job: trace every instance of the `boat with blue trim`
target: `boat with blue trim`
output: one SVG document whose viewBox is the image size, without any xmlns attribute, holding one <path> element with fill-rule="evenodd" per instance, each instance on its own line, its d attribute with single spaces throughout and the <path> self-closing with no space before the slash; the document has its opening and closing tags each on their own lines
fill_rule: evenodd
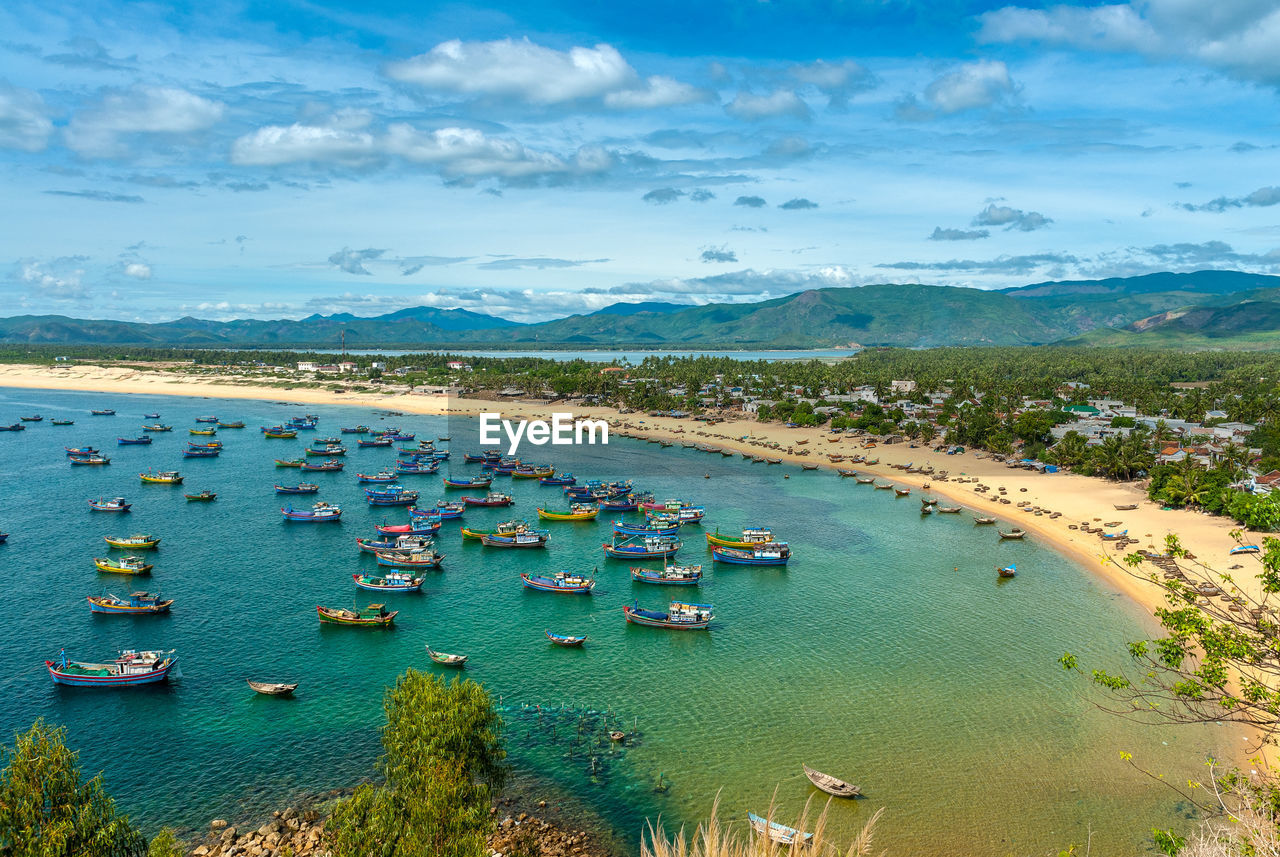
<svg viewBox="0 0 1280 857">
<path fill-rule="evenodd" d="M 371 506 L 406 506 L 415 503 L 419 496 L 419 492 L 400 485 L 387 485 L 381 487 L 364 489 L 367 503 Z"/>
<path fill-rule="evenodd" d="M 567 647 L 581 647 L 587 638 L 586 635 L 576 636 L 557 634 L 546 629 L 545 634 L 550 641 L 558 646 Z"/>
<path fill-rule="evenodd" d="M 130 445 L 148 445 L 153 442 L 153 438 L 148 435 L 144 435 L 132 438 L 124 437 L 118 437 L 117 442 L 119 446 Z"/>
<path fill-rule="evenodd" d="M 291 486 L 274 485 L 275 493 L 279 495 L 301 495 L 318 493 L 320 487 L 316 484 L 310 483 L 301 483 L 297 485 Z"/>
<path fill-rule="evenodd" d="M 660 569 L 655 569 L 639 567 L 630 567 L 632 581 L 662 585 L 698 585 L 702 576 L 702 565 L 681 566 L 677 565 L 665 565 Z"/>
<path fill-rule="evenodd" d="M 524 573 L 520 575 L 523 585 L 527 588 L 543 591 L 571 594 L 589 594 L 596 584 L 594 576 L 589 578 L 583 575 L 565 571 L 561 571 L 550 575 Z"/>
<path fill-rule="evenodd" d="M 678 601 L 671 601 L 667 611 L 651 610 L 638 607 L 638 601 L 632 605 L 624 606 L 623 611 L 627 622 L 646 626 L 682 630 L 703 630 L 708 628 L 710 623 L 714 620 L 713 605 Z"/>
<path fill-rule="evenodd" d="M 664 559 L 674 556 L 683 545 L 677 538 L 667 536 L 657 537 L 627 537 L 621 540 L 616 536 L 612 544 L 606 543 L 601 546 L 608 556 L 619 559 Z"/>
<path fill-rule="evenodd" d="M 57 661 L 44 661 L 51 678 L 57 684 L 87 687 L 121 687 L 157 683 L 166 681 L 178 660 L 173 651 L 147 651 L 123 650 L 111 664 L 69 661 L 63 649 Z"/>
<path fill-rule="evenodd" d="M 342 513 L 341 507 L 321 501 L 315 504 L 310 510 L 302 509 L 294 509 L 291 505 L 281 508 L 281 513 L 286 521 L 310 522 L 314 523 L 327 522 L 338 522 Z"/>
<path fill-rule="evenodd" d="M 424 578 L 401 572 L 387 572 L 383 577 L 357 573 L 352 575 L 355 585 L 361 589 L 385 592 L 417 592 L 421 590 Z"/>
<path fill-rule="evenodd" d="M 664 523 L 655 525 L 655 522 L 649 521 L 642 523 L 632 523 L 619 520 L 614 520 L 612 524 L 613 533 L 631 536 L 651 537 L 656 536 L 676 536 L 681 526 L 679 522 Z"/>
<path fill-rule="evenodd" d="M 757 545 L 750 549 L 740 549 L 721 547 L 712 547 L 712 553 L 715 561 L 731 564 L 762 566 L 773 566 L 786 565 L 790 557 L 789 546 L 785 543 L 771 542 Z"/>
<path fill-rule="evenodd" d="M 117 497 L 109 500 L 101 498 L 87 500 L 91 510 L 105 512 L 130 512 L 131 504 L 121 497 Z"/>
<path fill-rule="evenodd" d="M 143 592 L 132 592 L 126 599 L 106 592 L 101 596 L 87 596 L 91 612 L 103 614 L 128 615 L 151 615 L 169 612 L 174 599 L 162 599 L 160 595 Z"/>
<path fill-rule="evenodd" d="M 443 483 L 445 488 L 487 488 L 491 486 L 493 481 L 491 477 L 480 476 L 467 478 L 443 477 Z"/>
</svg>

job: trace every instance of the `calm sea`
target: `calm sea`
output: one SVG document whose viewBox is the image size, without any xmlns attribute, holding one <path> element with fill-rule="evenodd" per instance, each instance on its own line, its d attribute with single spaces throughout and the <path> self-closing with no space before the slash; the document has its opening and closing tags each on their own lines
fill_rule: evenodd
<svg viewBox="0 0 1280 857">
<path fill-rule="evenodd" d="M 0 734 L 8 735 L 41 716 L 67 727 L 69 741 L 128 811 L 150 828 L 261 814 L 306 794 L 353 784 L 374 769 L 383 688 L 407 667 L 433 670 L 423 646 L 470 655 L 465 675 L 484 683 L 504 708 L 510 754 L 523 779 L 571 812 L 590 811 L 630 843 L 658 812 L 670 827 L 702 817 L 719 789 L 726 818 L 765 808 L 776 786 L 783 816 L 797 813 L 813 792 L 800 773 L 802 762 L 862 784 L 868 799 L 834 806 L 833 826 L 851 832 L 881 805 L 887 809 L 877 842 L 896 854 L 1048 854 L 1092 837 L 1094 854 L 1142 853 L 1152 826 L 1189 825 L 1173 793 L 1125 766 L 1120 751 L 1178 782 L 1201 774 L 1204 755 L 1237 738 L 1220 728 L 1143 728 L 1097 711 L 1083 682 L 1055 665 L 1065 649 L 1090 665 L 1118 666 L 1124 641 L 1143 635 L 1143 618 L 1129 602 L 1071 562 L 1034 542 L 1004 543 L 965 515 L 919 518 L 917 502 L 834 476 L 622 439 L 606 447 L 558 448 L 552 463 L 583 478 L 631 478 L 660 497 L 688 497 L 709 506 L 705 530 L 768 523 L 796 555 L 786 570 L 713 566 L 699 527 L 689 528 L 679 560 L 705 563 L 707 578 L 696 591 L 632 583 L 625 563 L 602 558 L 609 523 L 553 523 L 549 550 L 504 552 L 463 541 L 450 523 L 437 540 L 446 562 L 421 594 L 386 597 L 400 612 L 394 631 L 320 627 L 314 607 L 377 600 L 355 590 L 350 574 L 375 565 L 353 542 L 404 511 L 367 508 L 353 474 L 391 463 L 394 451 L 351 449 L 347 472 L 306 474 L 346 510 L 340 525 L 285 524 L 272 484 L 299 480 L 299 470 L 274 468 L 272 458 L 300 456 L 304 440 L 264 440 L 257 427 L 309 411 L 321 415 L 319 436 L 338 435 L 339 426 L 391 422 L 361 409 L 180 398 L 0 390 L 0 423 L 37 411 L 46 421 L 0 437 L 0 527 L 11 608 L 0 628 Z M 108 554 L 101 536 L 142 531 L 164 536 L 147 586 L 177 600 L 168 617 L 91 616 L 84 597 L 106 590 L 126 594 L 136 581 L 96 573 L 91 558 Z M 107 659 L 120 647 L 176 648 L 183 679 L 169 686 L 112 691 L 55 687 L 41 664 L 61 648 L 84 660 Z M 714 604 L 719 619 L 708 633 L 667 632 L 625 625 L 621 607 L 693 596 Z M 597 570 L 599 585 L 589 598 L 530 592 L 519 586 L 519 571 Z M 535 514 L 535 504 L 563 505 L 559 490 L 518 479 L 515 509 L 470 509 L 463 520 L 475 527 Z M 245 420 L 248 429 L 219 431 L 226 450 L 219 459 L 181 459 L 195 416 Z M 116 447 L 116 436 L 137 434 L 147 411 L 176 427 L 149 446 Z M 252 694 L 243 679 L 300 681 L 297 699 L 281 701 Z M 95 445 L 113 458 L 108 467 L 70 467 L 62 446 Z M 123 494 L 136 505 L 127 516 L 89 512 L 85 500 Z M 424 438 L 446 433 L 444 418 L 408 416 L 393 421 Z M 140 484 L 136 473 L 149 467 L 183 470 L 183 487 Z M 545 629 L 590 637 L 582 651 L 549 646 Z M 445 493 L 436 477 L 404 477 L 432 501 Z M 181 493 L 205 487 L 219 492 L 215 503 L 188 503 Z M 1020 576 L 998 584 L 992 567 L 1016 561 Z M 637 733 L 618 746 L 603 734 L 614 727 Z M 74 427 L 50 426 L 54 416 L 75 418 Z M 88 415 L 101 406 L 118 410 L 114 418 Z"/>
</svg>

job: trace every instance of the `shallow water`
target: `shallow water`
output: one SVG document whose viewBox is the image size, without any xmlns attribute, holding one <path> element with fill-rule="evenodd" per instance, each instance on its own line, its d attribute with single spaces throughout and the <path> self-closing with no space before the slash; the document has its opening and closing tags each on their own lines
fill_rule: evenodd
<svg viewBox="0 0 1280 857">
<path fill-rule="evenodd" d="M 274 468 L 273 457 L 295 458 L 306 440 L 265 440 L 256 428 L 306 411 L 321 414 L 319 437 L 380 418 L 362 409 L 178 398 L 0 390 L 0 423 L 38 410 L 46 421 L 0 438 L 0 530 L 13 534 L 0 551 L 9 573 L 10 617 L 0 625 L 0 733 L 7 735 L 41 716 L 64 725 L 88 769 L 105 771 L 108 789 L 145 825 L 190 824 L 277 808 L 299 794 L 352 785 L 374 768 L 382 689 L 407 667 L 431 669 L 423 644 L 471 656 L 465 675 L 484 683 L 505 709 L 509 749 L 518 768 L 561 796 L 577 795 L 629 842 L 659 812 L 669 827 L 701 818 L 719 789 L 726 817 L 764 809 L 777 785 L 781 819 L 796 815 L 813 792 L 799 771 L 802 761 L 864 785 L 867 799 L 833 806 L 830 826 L 851 832 L 882 805 L 887 808 L 877 841 L 895 854 L 1048 854 L 1093 835 L 1094 854 L 1143 853 L 1152 827 L 1181 823 L 1176 796 L 1121 763 L 1122 749 L 1176 781 L 1201 774 L 1200 759 L 1226 742 L 1225 729 L 1145 729 L 1096 711 L 1082 679 L 1062 673 L 1055 661 L 1067 649 L 1089 664 L 1119 664 L 1124 641 L 1143 635 L 1143 617 L 1129 602 L 1063 556 L 1032 542 L 1002 543 L 966 515 L 919 517 L 917 497 L 900 498 L 834 476 L 620 439 L 606 447 L 556 448 L 553 462 L 583 478 L 631 478 L 660 497 L 686 496 L 708 505 L 707 529 L 769 523 L 796 555 L 786 570 L 713 566 L 699 527 L 686 528 L 680 562 L 704 562 L 707 579 L 695 590 L 632 583 L 625 563 L 602 558 L 608 523 L 547 523 L 553 534 L 547 551 L 499 551 L 462 541 L 449 521 L 437 541 L 446 563 L 421 594 L 384 597 L 401 614 L 390 632 L 319 626 L 314 607 L 380 600 L 353 587 L 350 574 L 376 565 L 352 543 L 383 519 L 402 521 L 404 511 L 367 508 L 353 475 L 392 462 L 394 451 L 350 449 L 347 472 L 305 474 L 346 510 L 340 525 L 284 524 L 272 483 L 299 480 L 299 470 Z M 83 599 L 104 589 L 127 594 L 135 580 L 96 574 L 91 557 L 108 555 L 102 535 L 142 531 L 164 536 L 149 587 L 177 600 L 169 617 L 91 616 Z M 184 677 L 173 685 L 111 692 L 55 687 L 41 664 L 59 650 L 92 661 L 125 647 L 177 648 Z M 662 605 L 672 596 L 714 602 L 719 619 L 708 633 L 669 632 L 626 625 L 623 604 Z M 470 526 L 535 516 L 535 504 L 564 505 L 559 490 L 518 479 L 494 488 L 516 494 L 515 509 L 468 509 Z M 519 586 L 519 571 L 595 568 L 600 582 L 590 597 L 531 592 Z M 226 451 L 217 459 L 180 459 L 196 415 L 245 420 L 248 429 L 219 431 Z M 139 434 L 142 413 L 157 411 L 176 429 L 148 446 L 115 446 L 116 436 Z M 243 684 L 246 678 L 301 681 L 296 700 L 261 698 Z M 62 446 L 96 445 L 114 460 L 107 468 L 70 467 Z M 427 438 L 453 431 L 444 418 L 405 416 L 387 420 Z M 88 511 L 85 499 L 121 494 L 136 504 L 127 517 Z M 135 474 L 149 467 L 183 470 L 185 486 L 142 485 Z M 544 629 L 590 636 L 582 651 L 549 646 Z M 437 477 L 403 477 L 431 501 L 445 494 Z M 181 493 L 208 487 L 220 494 L 213 504 L 187 503 Z M 1018 578 L 998 583 L 992 567 L 1014 561 Z M 602 737 L 610 727 L 638 733 L 620 746 Z M 91 407 L 115 407 L 116 417 L 90 417 Z M 71 416 L 76 426 L 52 427 L 52 416 Z"/>
</svg>

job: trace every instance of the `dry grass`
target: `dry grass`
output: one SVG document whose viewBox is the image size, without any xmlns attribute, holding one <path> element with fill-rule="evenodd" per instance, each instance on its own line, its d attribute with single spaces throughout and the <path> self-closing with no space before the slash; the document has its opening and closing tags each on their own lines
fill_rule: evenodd
<svg viewBox="0 0 1280 857">
<path fill-rule="evenodd" d="M 688 838 L 683 828 L 669 839 L 659 819 L 656 826 L 650 825 L 647 836 L 642 837 L 640 857 L 802 857 L 870 857 L 874 828 L 884 809 L 877 810 L 848 845 L 831 841 L 826 834 L 826 822 L 831 803 L 830 798 L 810 827 L 810 805 L 808 801 L 799 819 L 791 826 L 814 834 L 809 842 L 784 845 L 757 834 L 743 821 L 744 830 L 740 833 L 723 825 L 719 817 L 719 799 L 717 795 L 708 819 Z M 766 816 L 769 821 L 775 821 L 776 796 Z"/>
</svg>

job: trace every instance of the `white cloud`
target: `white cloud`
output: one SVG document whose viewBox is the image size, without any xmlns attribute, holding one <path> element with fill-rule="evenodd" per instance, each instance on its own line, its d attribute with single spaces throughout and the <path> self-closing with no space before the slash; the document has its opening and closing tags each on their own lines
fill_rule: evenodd
<svg viewBox="0 0 1280 857">
<path fill-rule="evenodd" d="M 570 165 L 556 155 L 526 148 L 516 140 L 490 137 L 475 129 L 451 128 L 424 131 L 399 122 L 389 128 L 386 140 L 387 151 L 412 162 L 436 165 L 444 175 L 470 177 L 495 176 L 509 179 L 524 178 L 570 171 Z"/>
<path fill-rule="evenodd" d="M 604 102 L 606 106 L 619 109 L 649 109 L 708 101 L 714 96 L 707 91 L 664 76 L 650 76 L 641 87 L 609 93 L 605 95 Z"/>
<path fill-rule="evenodd" d="M 85 272 L 83 264 L 88 258 L 81 256 L 70 256 L 44 261 L 33 259 L 25 259 L 19 260 L 14 278 L 32 287 L 32 291 L 40 297 L 56 300 L 82 300 L 88 297 L 88 291 L 82 282 Z"/>
<path fill-rule="evenodd" d="M 113 92 L 104 96 L 98 106 L 74 115 L 65 132 L 67 145 L 82 155 L 90 157 L 118 157 L 129 153 L 121 137 L 133 134 L 187 134 L 208 129 L 221 119 L 225 111 L 225 105 L 178 88 L 158 87 L 141 87 L 125 92 Z"/>
<path fill-rule="evenodd" d="M 271 166 L 302 162 L 332 162 L 355 164 L 366 162 L 375 154 L 375 143 L 373 135 L 367 132 L 339 127 L 295 123 L 289 126 L 267 126 L 237 139 L 231 147 L 231 163 L 250 166 Z"/>
<path fill-rule="evenodd" d="M 725 108 L 727 113 L 736 118 L 749 121 L 786 116 L 807 119 L 811 115 L 808 106 L 793 90 L 779 89 L 766 95 L 759 95 L 749 92 L 739 92 Z"/>
<path fill-rule="evenodd" d="M 125 265 L 123 272 L 127 276 L 141 280 L 149 280 L 152 276 L 152 268 L 148 264 L 140 262 L 133 262 Z"/>
<path fill-rule="evenodd" d="M 30 152 L 44 150 L 53 127 L 46 113 L 46 107 L 41 97 L 34 91 L 14 87 L 0 80 L 0 147 L 18 149 Z"/>
<path fill-rule="evenodd" d="M 980 15 L 979 40 L 990 43 L 1034 41 L 1088 50 L 1131 52 L 1155 59 L 1182 59 L 1201 63 L 1240 79 L 1280 86 L 1280 10 L 1274 0 L 1134 0 L 1130 3 L 1083 7 L 1061 5 L 1040 9 L 1011 6 Z"/>
<path fill-rule="evenodd" d="M 934 109 L 946 115 L 972 109 L 988 108 L 1010 97 L 1016 90 L 1005 63 L 998 61 L 980 60 L 963 65 L 935 79 L 924 89 L 924 99 Z"/>
</svg>

